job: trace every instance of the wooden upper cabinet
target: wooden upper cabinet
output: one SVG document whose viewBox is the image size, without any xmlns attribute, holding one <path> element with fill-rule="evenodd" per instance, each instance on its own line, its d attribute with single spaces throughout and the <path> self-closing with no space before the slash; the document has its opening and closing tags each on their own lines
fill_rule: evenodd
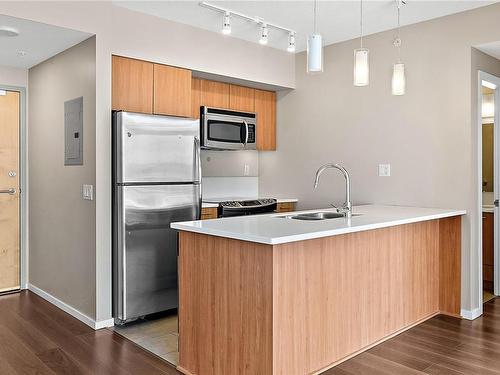
<svg viewBox="0 0 500 375">
<path fill-rule="evenodd" d="M 191 91 L 192 79 L 190 70 L 164 65 L 158 64 L 154 64 L 154 107 L 153 112 L 157 114 L 187 117 L 191 117 Z"/>
<path fill-rule="evenodd" d="M 201 105 L 206 106 L 226 109 L 229 108 L 229 84 L 225 83 L 207 80 L 202 79 L 201 82 Z"/>
<path fill-rule="evenodd" d="M 257 149 L 263 151 L 269 151 L 276 150 L 276 92 L 255 89 L 255 111 L 257 115 Z"/>
<path fill-rule="evenodd" d="M 201 96 L 201 82 L 202 80 L 198 78 L 192 78 L 191 85 L 191 117 L 199 119 L 200 118 Z"/>
<path fill-rule="evenodd" d="M 255 112 L 255 89 L 242 86 L 234 85 L 230 85 L 229 104 L 229 109 L 240 111 L 251 112 Z"/>
<path fill-rule="evenodd" d="M 117 56 L 112 56 L 112 109 L 117 110 L 146 113 L 153 114 L 153 63 Z"/>
</svg>

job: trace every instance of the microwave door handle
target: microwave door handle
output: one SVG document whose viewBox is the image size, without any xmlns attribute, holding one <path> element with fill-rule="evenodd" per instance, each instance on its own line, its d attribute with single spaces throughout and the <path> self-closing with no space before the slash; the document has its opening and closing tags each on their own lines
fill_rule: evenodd
<svg viewBox="0 0 500 375">
<path fill-rule="evenodd" d="M 244 120 L 243 119 L 243 123 L 245 126 L 245 138 L 244 145 L 246 146 L 248 142 L 249 134 L 249 128 L 248 123 Z"/>
</svg>

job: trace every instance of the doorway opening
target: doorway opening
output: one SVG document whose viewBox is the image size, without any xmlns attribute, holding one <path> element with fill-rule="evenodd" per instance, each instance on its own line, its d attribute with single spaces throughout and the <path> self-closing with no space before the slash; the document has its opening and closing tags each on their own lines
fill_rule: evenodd
<svg viewBox="0 0 500 375">
<path fill-rule="evenodd" d="M 499 212 L 500 182 L 500 154 L 499 150 L 500 142 L 500 133 L 498 125 L 498 111 L 500 84 L 500 78 L 480 71 L 479 80 L 480 105 L 479 109 L 480 113 L 481 161 L 481 200 L 482 250 L 482 302 L 486 303 L 500 294 L 499 274 L 500 254 L 499 248 L 500 220 Z"/>
</svg>

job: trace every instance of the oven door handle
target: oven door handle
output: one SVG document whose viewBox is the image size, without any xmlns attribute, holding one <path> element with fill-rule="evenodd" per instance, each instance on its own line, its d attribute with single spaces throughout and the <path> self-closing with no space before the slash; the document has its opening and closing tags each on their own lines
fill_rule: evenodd
<svg viewBox="0 0 500 375">
<path fill-rule="evenodd" d="M 243 120 L 243 124 L 245 125 L 245 139 L 243 144 L 245 145 L 243 146 L 246 146 L 248 142 L 249 134 L 249 127 L 247 121 Z"/>
</svg>

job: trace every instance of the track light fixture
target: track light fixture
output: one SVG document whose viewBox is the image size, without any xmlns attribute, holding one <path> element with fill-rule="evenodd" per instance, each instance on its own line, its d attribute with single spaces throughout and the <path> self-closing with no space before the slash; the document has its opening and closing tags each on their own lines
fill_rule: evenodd
<svg viewBox="0 0 500 375">
<path fill-rule="evenodd" d="M 289 34 L 287 51 L 293 53 L 296 51 L 295 40 L 295 32 L 290 32 Z"/>
<path fill-rule="evenodd" d="M 225 12 L 223 18 L 222 34 L 229 35 L 231 32 L 230 14 L 229 12 Z"/>
<path fill-rule="evenodd" d="M 263 45 L 267 45 L 269 40 L 269 29 L 272 28 L 289 34 L 288 41 L 287 51 L 291 52 L 295 52 L 295 44 L 296 32 L 288 28 L 272 23 L 265 21 L 261 18 L 249 16 L 239 12 L 220 7 L 216 5 L 203 1 L 199 2 L 199 6 L 221 13 L 223 16 L 221 32 L 227 36 L 231 33 L 231 17 L 237 17 L 256 24 L 260 26 L 259 43 Z"/>
<path fill-rule="evenodd" d="M 267 26 L 266 24 L 262 24 L 261 29 L 261 33 L 260 37 L 259 42 L 261 45 L 266 45 L 268 42 L 268 35 L 269 31 Z"/>
</svg>

